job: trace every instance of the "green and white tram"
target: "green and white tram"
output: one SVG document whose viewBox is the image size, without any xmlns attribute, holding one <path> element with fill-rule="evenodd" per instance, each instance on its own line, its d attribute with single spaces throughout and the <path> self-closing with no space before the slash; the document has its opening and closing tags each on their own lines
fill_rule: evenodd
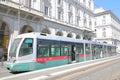
<svg viewBox="0 0 120 80">
<path fill-rule="evenodd" d="M 43 34 L 41 35 L 40 33 L 32 32 L 33 33 L 28 33 L 22 34 L 17 36 L 10 47 L 10 49 L 8 52 L 8 59 L 5 66 L 6 66 L 7 70 L 8 69 L 12 72 L 28 71 L 42 69 L 42 68 L 46 68 L 50 67 L 63 65 L 65 64 L 69 64 L 74 62 L 78 62 L 95 59 L 98 58 L 106 57 L 111 56 L 116 54 L 116 48 L 114 45 L 110 44 L 100 43 L 91 41 L 75 39 L 59 36 L 47 35 Z M 102 57 L 100 57 L 100 53 L 102 53 Z"/>
</svg>

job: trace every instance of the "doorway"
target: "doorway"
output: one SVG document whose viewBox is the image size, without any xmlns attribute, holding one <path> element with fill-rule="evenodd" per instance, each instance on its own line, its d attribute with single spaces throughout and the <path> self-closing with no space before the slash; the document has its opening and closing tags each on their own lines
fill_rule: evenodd
<svg viewBox="0 0 120 80">
<path fill-rule="evenodd" d="M 71 60 L 74 61 L 76 60 L 75 55 L 76 57 L 76 47 L 77 46 L 73 45 L 71 47 Z"/>
<path fill-rule="evenodd" d="M 3 58 L 3 55 L 6 60 L 7 58 L 7 53 L 9 40 L 10 32 L 9 28 L 7 24 L 8 23 L 4 23 L 6 22 L 0 20 L 0 56 L 1 54 Z"/>
</svg>

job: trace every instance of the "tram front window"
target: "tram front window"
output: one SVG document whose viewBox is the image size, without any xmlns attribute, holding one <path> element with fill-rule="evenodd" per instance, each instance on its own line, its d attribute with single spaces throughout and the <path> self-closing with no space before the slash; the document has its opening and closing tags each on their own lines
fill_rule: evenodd
<svg viewBox="0 0 120 80">
<path fill-rule="evenodd" d="M 19 57 L 29 55 L 33 53 L 33 39 L 31 38 L 26 38 L 23 42 L 20 48 L 19 55 Z"/>
<path fill-rule="evenodd" d="M 9 56 L 14 57 L 16 57 L 16 52 L 19 44 L 21 40 L 21 38 L 17 38 L 19 39 L 15 39 L 11 46 L 9 54 Z"/>
</svg>

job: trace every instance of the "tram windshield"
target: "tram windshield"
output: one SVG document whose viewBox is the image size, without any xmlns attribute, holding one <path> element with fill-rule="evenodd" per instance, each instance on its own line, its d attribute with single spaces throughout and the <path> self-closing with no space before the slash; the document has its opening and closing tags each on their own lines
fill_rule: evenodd
<svg viewBox="0 0 120 80">
<path fill-rule="evenodd" d="M 25 39 L 22 44 L 19 51 L 19 57 L 20 57 L 32 54 L 33 52 L 33 39 L 31 38 L 25 38 Z"/>
<path fill-rule="evenodd" d="M 15 39 L 12 44 L 10 48 L 9 55 L 9 56 L 14 57 L 16 57 L 16 52 L 19 44 L 21 40 L 21 38 L 17 38 L 19 39 Z"/>
</svg>

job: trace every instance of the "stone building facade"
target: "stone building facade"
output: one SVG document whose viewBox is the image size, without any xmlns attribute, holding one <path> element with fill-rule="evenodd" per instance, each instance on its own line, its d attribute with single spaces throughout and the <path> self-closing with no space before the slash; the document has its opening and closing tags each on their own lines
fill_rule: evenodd
<svg viewBox="0 0 120 80">
<path fill-rule="evenodd" d="M 3 48 L 4 53 L 5 52 L 7 51 L 8 43 L 11 43 L 18 34 L 20 34 L 30 32 L 37 32 L 44 33 L 48 34 L 61 36 L 75 38 L 80 39 L 93 40 L 95 36 L 94 30 L 95 26 L 94 24 L 95 20 L 94 13 L 94 0 L 0 0 L 0 48 Z"/>
<path fill-rule="evenodd" d="M 112 11 L 108 10 L 106 12 L 106 10 L 102 8 L 99 8 L 95 10 L 95 14 L 96 24 L 95 30 L 96 28 L 96 38 L 95 39 L 100 42 L 104 42 L 112 44 L 115 44 L 117 47 L 117 52 L 120 52 L 120 20 L 119 19 Z"/>
</svg>

